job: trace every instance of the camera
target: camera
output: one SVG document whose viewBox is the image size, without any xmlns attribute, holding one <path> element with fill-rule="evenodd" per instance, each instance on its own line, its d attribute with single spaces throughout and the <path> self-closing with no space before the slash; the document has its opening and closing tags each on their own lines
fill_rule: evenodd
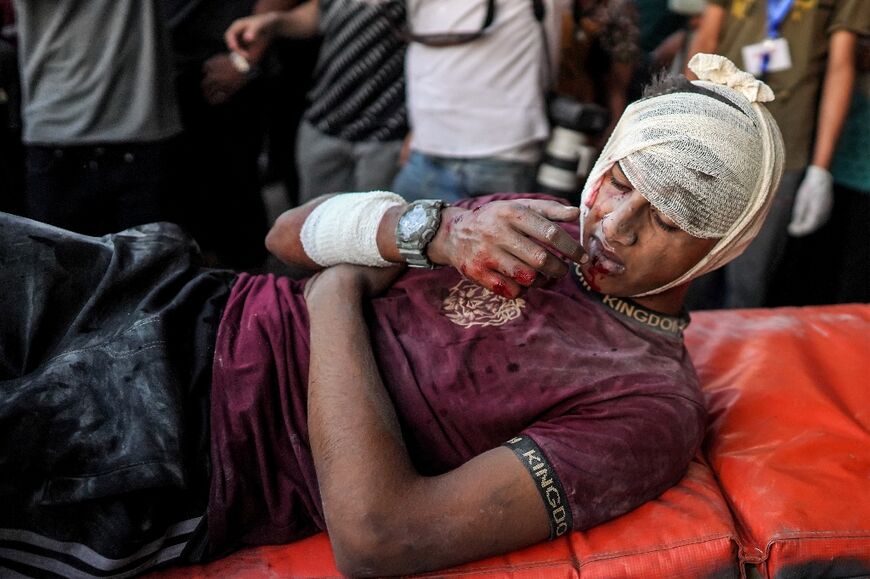
<svg viewBox="0 0 870 579">
<path fill-rule="evenodd" d="M 558 95 L 549 100 L 549 114 L 552 130 L 537 175 L 538 191 L 569 198 L 576 196 L 580 184 L 587 176 L 595 160 L 596 149 L 589 144 L 590 138 L 602 133 L 607 127 L 610 121 L 609 112 L 602 106 L 592 103 L 582 103 L 568 96 Z"/>
</svg>

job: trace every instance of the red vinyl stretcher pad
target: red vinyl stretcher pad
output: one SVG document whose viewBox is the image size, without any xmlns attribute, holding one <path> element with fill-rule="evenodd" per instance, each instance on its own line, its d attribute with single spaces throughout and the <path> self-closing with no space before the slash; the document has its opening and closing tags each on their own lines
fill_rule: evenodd
<svg viewBox="0 0 870 579">
<path fill-rule="evenodd" d="M 698 370 L 710 410 L 710 424 L 702 455 L 693 460 L 683 481 L 656 499 L 623 516 L 585 532 L 574 532 L 558 540 L 431 574 L 437 576 L 504 578 L 561 577 L 602 578 L 635 577 L 742 577 L 747 563 L 765 577 L 849 577 L 870 575 L 870 305 L 697 312 L 686 334 L 687 345 Z M 250 548 L 208 565 L 172 569 L 152 575 L 159 578 L 339 577 L 326 535 L 320 534 L 291 545 Z"/>
<path fill-rule="evenodd" d="M 686 338 L 707 396 L 711 422 L 704 451 L 738 523 L 742 558 L 768 577 L 853 577 L 870 575 L 870 305 L 859 305 L 725 312 L 699 315 Z"/>
</svg>

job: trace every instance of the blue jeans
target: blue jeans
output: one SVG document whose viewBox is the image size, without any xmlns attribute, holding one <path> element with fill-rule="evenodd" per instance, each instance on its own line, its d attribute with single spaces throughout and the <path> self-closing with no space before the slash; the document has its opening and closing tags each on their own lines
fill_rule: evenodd
<svg viewBox="0 0 870 579">
<path fill-rule="evenodd" d="M 393 191 L 409 201 L 421 199 L 441 199 L 451 203 L 466 198 L 497 193 L 524 193 L 536 191 L 535 177 L 536 173 L 536 166 L 519 162 L 485 158 L 476 159 L 439 157 L 412 151 L 408 161 L 396 178 L 393 184 Z"/>
</svg>

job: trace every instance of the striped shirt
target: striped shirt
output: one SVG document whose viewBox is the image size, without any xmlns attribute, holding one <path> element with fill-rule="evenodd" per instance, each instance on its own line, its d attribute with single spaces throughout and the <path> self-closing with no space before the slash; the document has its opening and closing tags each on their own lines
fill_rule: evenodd
<svg viewBox="0 0 870 579">
<path fill-rule="evenodd" d="M 396 32 L 403 25 L 405 16 L 404 4 L 396 1 L 376 2 L 364 2 L 357 0 L 320 0 L 320 26 L 323 40 L 315 72 L 315 83 L 309 94 L 310 104 L 304 118 L 323 133 L 351 141 L 375 140 L 386 141 L 402 139 L 407 131 L 404 73 L 403 69 L 405 45 Z"/>
</svg>

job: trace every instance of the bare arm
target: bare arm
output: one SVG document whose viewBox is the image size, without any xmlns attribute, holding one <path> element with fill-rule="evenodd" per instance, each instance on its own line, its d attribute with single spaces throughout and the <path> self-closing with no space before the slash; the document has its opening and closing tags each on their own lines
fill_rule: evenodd
<svg viewBox="0 0 870 579">
<path fill-rule="evenodd" d="M 307 0 L 258 0 L 252 12 L 254 14 L 261 14 L 276 11 L 285 11 L 293 8 L 306 1 Z"/>
<path fill-rule="evenodd" d="M 254 15 L 239 19 L 232 23 L 225 33 L 224 38 L 229 49 L 240 54 L 253 64 L 259 62 L 266 50 L 276 38 L 308 38 L 317 35 L 319 31 L 319 0 L 310 0 L 290 10 L 261 12 L 272 4 L 258 5 Z"/>
<path fill-rule="evenodd" d="M 824 79 L 818 113 L 817 128 L 811 164 L 826 169 L 830 168 L 836 145 L 848 114 L 856 76 L 856 63 L 855 59 L 857 40 L 855 33 L 847 30 L 838 30 L 832 34 L 829 43 L 829 54 L 826 73 Z"/>
<path fill-rule="evenodd" d="M 610 114 L 610 124 L 601 138 L 604 143 L 609 136 L 624 112 L 628 102 L 628 90 L 634 70 L 634 64 L 627 62 L 613 62 L 609 71 L 605 78 L 605 82 L 607 87 L 607 107 Z"/>
<path fill-rule="evenodd" d="M 724 8 L 720 6 L 712 4 L 708 4 L 703 13 L 699 25 L 691 42 L 687 54 L 687 63 L 696 53 L 716 53 L 719 43 L 719 38 L 726 16 L 726 12 Z M 683 73 L 691 80 L 696 80 L 697 78 L 687 67 Z"/>
<path fill-rule="evenodd" d="M 548 538 L 548 516 L 532 478 L 510 449 L 498 447 L 441 476 L 423 477 L 415 471 L 404 445 L 397 418 L 376 366 L 362 312 L 363 297 L 383 290 L 393 280 L 389 270 L 341 266 L 327 269 L 312 280 L 306 290 L 311 328 L 311 349 L 308 409 L 310 438 L 329 536 L 340 571 L 350 575 L 376 576 L 405 574 L 435 569 L 519 548 Z"/>
<path fill-rule="evenodd" d="M 427 251 L 429 259 L 436 264 L 452 266 L 473 281 L 502 295 L 513 297 L 519 294 L 523 286 L 530 286 L 538 273 L 551 277 L 559 277 L 568 272 L 564 258 L 576 261 L 587 259 L 582 247 L 553 221 L 573 221 L 579 218 L 579 208 L 565 206 L 555 201 L 525 200 L 491 202 L 473 211 L 457 207 L 448 207 L 443 211 L 441 225 Z M 321 269 L 305 253 L 301 242 L 300 233 L 305 220 L 314 208 L 330 196 L 324 196 L 284 213 L 276 221 L 266 238 L 266 245 L 270 252 L 286 263 L 313 270 Z M 396 246 L 395 229 L 405 205 L 391 208 L 384 216 L 378 228 L 377 241 L 380 254 L 384 259 L 396 263 L 404 262 Z"/>
<path fill-rule="evenodd" d="M 234 62 L 229 52 L 214 55 L 204 62 L 202 67 L 203 77 L 201 83 L 203 95 L 208 102 L 213 105 L 219 105 L 228 101 L 252 79 L 248 70 L 240 69 Z M 254 7 L 253 14 L 261 14 L 278 10 L 288 10 L 299 3 L 298 0 L 259 0 Z M 267 46 L 263 45 L 254 47 L 243 55 L 249 65 L 258 63 L 262 58 Z M 243 20 L 257 19 L 256 15 Z"/>
</svg>

